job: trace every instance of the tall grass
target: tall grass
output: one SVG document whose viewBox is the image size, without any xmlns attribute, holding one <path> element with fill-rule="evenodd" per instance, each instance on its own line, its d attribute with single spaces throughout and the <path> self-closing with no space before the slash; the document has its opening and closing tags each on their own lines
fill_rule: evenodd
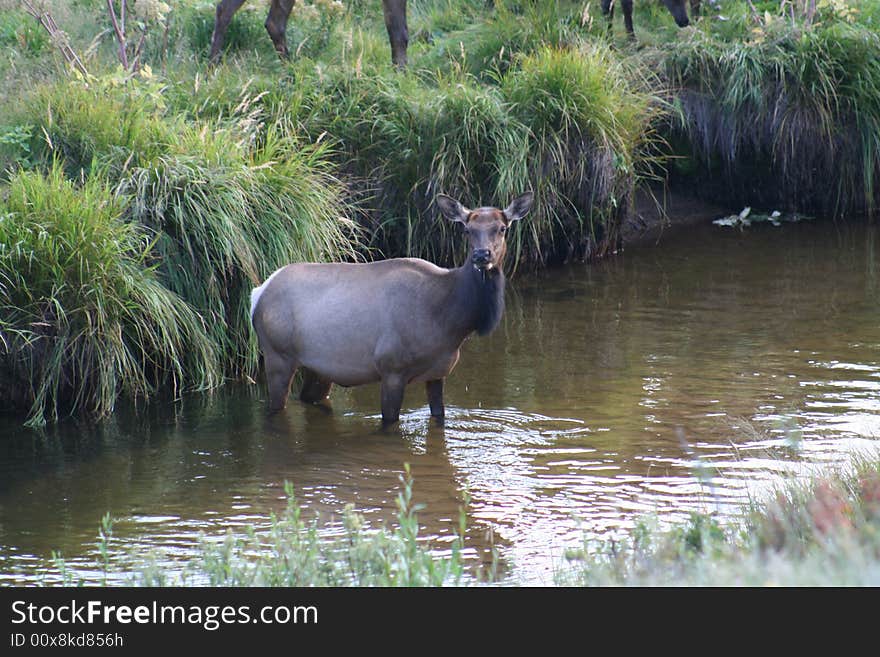
<svg viewBox="0 0 880 657">
<path fill-rule="evenodd" d="M 120 176 L 125 167 L 146 163 L 161 153 L 174 138 L 174 120 L 164 116 L 161 84 L 156 81 L 133 80 L 126 83 L 121 75 L 110 74 L 86 80 L 59 79 L 47 84 L 41 85 L 25 96 L 22 107 L 6 116 L 8 121 L 33 126 L 31 148 L 35 157 L 48 166 L 57 161 L 62 161 L 70 177 L 88 175 L 94 165 L 114 177 Z"/>
<path fill-rule="evenodd" d="M 617 247 L 617 230 L 630 209 L 634 187 L 648 171 L 647 164 L 654 148 L 653 125 L 661 110 L 658 98 L 649 91 L 645 75 L 613 59 L 603 46 L 590 45 L 575 49 L 546 48 L 522 59 L 519 66 L 502 80 L 501 88 L 514 116 L 528 126 L 530 135 L 528 176 L 537 188 L 538 205 L 531 220 L 532 244 L 520 248 L 541 253 L 564 253 L 578 257 L 601 255 L 606 249 Z"/>
<path fill-rule="evenodd" d="M 385 256 L 415 255 L 449 265 L 454 259 L 456 245 L 448 226 L 439 218 L 432 201 L 439 191 L 459 197 L 466 206 L 503 205 L 527 188 L 537 190 L 537 210 L 512 237 L 516 262 L 532 266 L 597 254 L 614 245 L 617 225 L 625 213 L 632 190 L 650 156 L 651 127 L 660 106 L 639 77 L 594 46 L 575 50 L 548 48 L 518 59 L 514 68 L 489 85 L 466 73 L 426 73 L 408 76 L 334 74 L 299 65 L 298 88 L 309 88 L 312 100 L 295 102 L 303 130 L 310 134 L 327 134 L 334 140 L 346 178 L 365 191 L 366 225 Z"/>
<path fill-rule="evenodd" d="M 150 264 L 152 243 L 141 227 L 121 220 L 125 202 L 98 178 L 88 178 L 80 188 L 66 180 L 59 165 L 53 165 L 46 174 L 21 172 L 13 177 L 0 210 L 0 369 L 3 373 L 0 395 L 5 404 L 28 407 L 28 423 L 36 426 L 70 411 L 99 417 L 111 412 L 120 393 L 145 399 L 161 389 L 177 394 L 182 390 L 216 385 L 220 381 L 219 357 L 200 317 L 180 298 L 160 284 Z"/>
<path fill-rule="evenodd" d="M 356 230 L 348 217 L 341 186 L 331 172 L 324 146 L 302 146 L 281 127 L 251 126 L 259 134 L 260 145 L 252 144 L 258 134 L 244 135 L 220 123 L 183 130 L 175 147 L 146 166 L 136 167 L 119 182 L 118 191 L 133 198 L 126 216 L 156 232 L 157 273 L 164 284 L 200 311 L 208 322 L 213 339 L 223 353 L 227 372 L 236 375 L 255 374 L 258 355 L 248 313 L 250 290 L 280 267 L 294 261 L 320 261 L 356 258 Z"/>
<path fill-rule="evenodd" d="M 593 30 L 592 22 L 584 22 L 585 3 L 568 0 L 535 1 L 531 0 L 499 0 L 493 3 L 493 10 L 484 9 L 475 16 L 472 8 L 465 2 L 462 10 L 455 12 L 460 17 L 471 15 L 470 21 L 451 22 L 445 17 L 450 10 L 441 3 L 430 5 L 442 10 L 437 17 L 439 26 L 430 30 L 442 34 L 423 57 L 423 67 L 462 70 L 490 84 L 494 77 L 505 74 L 516 63 L 516 57 L 533 54 L 543 48 L 576 48 L 584 42 L 584 37 L 599 32 Z"/>
<path fill-rule="evenodd" d="M 37 89 L 14 119 L 20 125 L 6 133 L 18 165 L 45 172 L 45 176 L 11 172 L 13 190 L 29 183 L 31 192 L 63 199 L 29 206 L 28 221 L 45 223 L 49 230 L 72 230 L 80 214 L 90 218 L 95 237 L 120 244 L 119 229 L 131 232 L 119 254 L 126 264 L 119 271 L 131 277 L 136 262 L 151 283 L 125 291 L 125 309 L 149 317 L 164 304 L 169 311 L 150 333 L 140 327 L 142 346 L 121 345 L 135 354 L 126 361 L 113 349 L 106 349 L 107 359 L 119 361 L 115 378 L 97 346 L 111 339 L 113 333 L 96 332 L 91 343 L 79 335 L 52 342 L 54 351 L 36 348 L 28 314 L 40 314 L 35 305 L 58 303 L 64 310 L 66 327 L 74 309 L 61 292 L 70 288 L 66 270 L 35 273 L 33 281 L 59 280 L 59 291 L 51 287 L 26 301 L 16 294 L 30 288 L 4 281 L 10 313 L 16 304 L 25 311 L 6 321 L 7 330 L 30 349 L 19 349 L 9 365 L 34 391 L 8 400 L 31 409 L 31 421 L 38 423 L 68 408 L 97 416 L 107 413 L 120 392 L 141 397 L 158 384 L 157 372 L 171 366 L 173 387 L 216 385 L 220 374 L 255 376 L 259 356 L 247 313 L 250 290 L 276 269 L 291 262 L 357 258 L 358 237 L 328 155 L 328 143 L 309 144 L 283 119 L 266 124 L 266 115 L 245 97 L 227 113 L 209 121 L 166 114 L 163 83 L 153 79 L 120 81 L 112 74 L 83 80 L 61 81 Z M 78 252 L 82 244 L 66 237 L 54 243 L 58 259 L 90 258 Z M 197 324 L 200 350 L 187 349 L 178 363 L 167 350 L 194 338 Z M 112 214 L 105 216 L 100 194 L 111 196 Z M 85 295 L 90 282 L 83 278 L 71 287 Z M 191 356 L 205 362 L 192 368 L 183 366 Z M 142 373 L 135 377 L 132 367 L 140 357 Z M 158 349 L 158 367 L 153 356 L 137 356 Z M 24 205 L 15 207 L 15 217 L 23 217 Z M 136 247 L 135 236 L 151 241 Z M 174 302 L 156 301 L 160 292 Z M 90 349 L 88 358 L 78 352 Z"/>
<path fill-rule="evenodd" d="M 696 31 L 691 38 L 663 46 L 660 65 L 676 94 L 679 111 L 678 129 L 704 174 L 707 189 L 715 198 L 733 203 L 752 204 L 838 216 L 876 212 L 880 195 L 876 180 L 880 169 L 880 38 L 875 31 L 841 21 L 801 28 L 779 19 L 758 28 L 742 40 L 729 41 L 718 38 L 709 31 Z"/>
</svg>

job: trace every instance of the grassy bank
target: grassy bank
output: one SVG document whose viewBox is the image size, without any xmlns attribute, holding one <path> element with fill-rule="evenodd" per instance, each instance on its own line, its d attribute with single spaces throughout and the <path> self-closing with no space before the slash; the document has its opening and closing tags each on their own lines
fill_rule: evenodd
<svg viewBox="0 0 880 657">
<path fill-rule="evenodd" d="M 459 197 L 467 206 L 502 205 L 527 188 L 536 191 L 535 210 L 511 235 L 511 266 L 523 269 L 603 256 L 620 248 L 620 228 L 630 214 L 634 191 L 650 183 L 680 185 L 715 202 L 829 216 L 875 215 L 880 157 L 880 1 L 822 3 L 814 15 L 805 3 L 723 1 L 707 4 L 706 16 L 693 27 L 679 31 L 665 10 L 649 2 L 637 3 L 635 44 L 625 37 L 618 23 L 609 31 L 596 2 L 508 0 L 434 0 L 412 6 L 409 71 L 392 70 L 381 13 L 363 3 L 297 3 L 287 34 L 293 60 L 279 62 L 262 25 L 265 8 L 252 1 L 233 20 L 223 64 L 211 69 L 205 61 L 214 17 L 212 4 L 185 0 L 132 15 L 127 36 L 128 69 L 121 65 L 104 1 L 47 2 L 64 34 L 49 38 L 15 0 L 1 0 L 0 42 L 8 54 L 0 64 L 0 158 L 4 215 L 14 224 L 38 220 L 5 200 L 22 175 L 45 190 L 68 180 L 72 196 L 91 185 L 113 199 L 115 220 L 150 242 L 148 248 L 119 247 L 119 262 L 140 261 L 144 276 L 164 288 L 193 320 L 177 333 L 190 336 L 198 325 L 208 341 L 202 365 L 171 364 L 158 337 L 124 343 L 149 385 L 131 385 L 131 394 L 145 396 L 171 371 L 175 390 L 213 386 L 224 376 L 255 376 L 258 360 L 246 312 L 249 289 L 277 267 L 292 261 L 421 256 L 446 266 L 457 263 L 461 241 L 432 203 L 439 191 Z M 27 413 L 34 423 L 68 412 L 109 413 L 113 396 L 130 390 L 118 367 L 90 402 L 93 376 L 74 373 L 86 360 L 63 349 L 53 366 L 36 362 L 52 351 L 36 347 L 36 334 L 62 335 L 66 313 L 23 312 L 18 303 L 67 309 L 71 302 L 64 291 L 101 284 L 64 267 L 54 272 L 30 271 L 31 301 L 13 299 L 6 284 L 1 366 L 13 373 L 0 396 L 4 407 Z M 18 229 L 15 251 L 38 254 L 40 231 Z M 58 44 L 70 46 L 82 62 L 72 68 L 59 54 Z M 70 239 L 62 242 L 69 258 L 88 261 Z M 103 336 L 92 341 L 89 353 L 112 352 Z M 101 313 L 80 303 L 85 318 Z M 19 265 L 7 259 L 6 273 Z"/>
<path fill-rule="evenodd" d="M 559 586 L 872 586 L 880 584 L 880 461 L 863 459 L 849 470 L 781 484 L 776 493 L 745 508 L 740 516 L 722 524 L 711 513 L 693 514 L 688 522 L 662 530 L 652 519 L 643 519 L 625 540 L 586 540 L 582 549 L 570 550 L 555 572 L 554 583 Z M 367 530 L 362 515 L 348 507 L 340 520 L 343 529 L 334 538 L 320 532 L 317 518 L 307 519 L 291 496 L 285 513 L 272 519 L 269 531 L 228 534 L 223 541 L 204 541 L 200 555 L 172 572 L 152 558 L 124 571 L 111 558 L 116 550 L 110 518 L 105 518 L 99 536 L 100 562 L 90 569 L 103 574 L 104 581 L 137 585 L 254 586 L 428 586 L 488 584 L 510 585 L 504 578 L 496 579 L 496 566 L 476 565 L 462 555 L 466 513 L 462 509 L 459 533 L 442 552 L 420 537 L 418 519 L 412 500 L 412 479 L 405 479 L 398 500 L 398 518 L 392 527 Z M 58 581 L 69 586 L 78 583 L 59 554 L 55 557 Z"/>
<path fill-rule="evenodd" d="M 880 171 L 880 41 L 876 21 L 879 3 L 827 3 L 811 21 L 797 12 L 756 14 L 732 11 L 728 22 L 716 25 L 708 21 L 684 39 L 658 45 L 644 55 L 674 90 L 675 111 L 668 138 L 687 159 L 676 171 L 678 182 L 698 180 L 705 197 L 736 206 L 756 205 L 829 217 L 876 215 L 880 193 L 876 180 Z"/>
<path fill-rule="evenodd" d="M 876 586 L 880 580 L 880 465 L 875 458 L 859 460 L 847 471 L 818 475 L 808 480 L 780 484 L 774 494 L 749 506 L 738 521 L 723 525 L 710 515 L 695 514 L 687 524 L 660 532 L 649 522 L 642 523 L 624 542 L 586 543 L 583 549 L 570 553 L 568 562 L 557 574 L 558 583 L 563 585 L 694 586 Z"/>
<path fill-rule="evenodd" d="M 146 232 L 123 218 L 125 200 L 115 195 L 100 178 L 88 178 L 80 187 L 65 178 L 60 165 L 54 165 L 46 174 L 21 172 L 12 179 L 0 207 L 0 372 L 2 379 L 0 398 L 5 403 L 28 410 L 28 423 L 40 424 L 67 409 L 99 417 L 111 411 L 117 397 L 124 393 L 133 397 L 147 397 L 160 388 L 179 390 L 206 387 L 219 383 L 218 355 L 201 316 L 160 282 L 151 263 L 154 244 Z"/>
</svg>

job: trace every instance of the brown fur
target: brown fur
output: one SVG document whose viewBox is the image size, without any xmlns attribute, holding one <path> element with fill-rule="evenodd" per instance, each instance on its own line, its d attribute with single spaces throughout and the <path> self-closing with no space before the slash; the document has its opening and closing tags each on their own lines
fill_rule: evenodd
<svg viewBox="0 0 880 657">
<path fill-rule="evenodd" d="M 497 325 L 503 311 L 505 235 L 509 225 L 527 213 L 533 197 L 529 193 L 516 199 L 505 211 L 487 207 L 471 211 L 445 196 L 437 199 L 444 216 L 464 224 L 472 252 L 466 263 L 457 269 L 444 269 L 422 259 L 400 258 L 369 263 L 295 263 L 282 268 L 252 294 L 252 319 L 264 357 L 271 411 L 285 407 L 293 374 L 300 367 L 308 370 L 301 398 L 315 403 L 326 398 L 333 382 L 347 387 L 380 381 L 383 424 L 397 422 L 406 384 L 425 381 L 432 415 L 441 420 L 444 413 L 442 397 L 443 380 L 457 364 L 461 344 L 471 332 L 487 333 Z"/>
</svg>

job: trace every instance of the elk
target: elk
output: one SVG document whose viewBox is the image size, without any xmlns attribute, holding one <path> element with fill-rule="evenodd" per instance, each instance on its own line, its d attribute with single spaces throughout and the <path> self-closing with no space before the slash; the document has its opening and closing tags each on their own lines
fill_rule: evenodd
<svg viewBox="0 0 880 657">
<path fill-rule="evenodd" d="M 391 47 L 393 64 L 398 68 L 405 68 L 407 63 L 408 34 L 406 16 L 406 0 L 382 0 L 384 19 Z M 276 50 L 282 58 L 289 58 L 289 53 L 286 40 L 286 30 L 287 22 L 296 0 L 271 0 L 269 12 L 265 24 L 267 30 Z M 246 0 L 221 0 L 217 5 L 209 59 L 213 64 L 218 62 L 221 54 L 226 32 L 233 16 Z"/>
<path fill-rule="evenodd" d="M 661 0 L 664 5 L 672 15 L 676 23 L 680 27 L 686 27 L 690 24 L 685 5 L 685 0 Z M 634 38 L 634 32 L 632 19 L 633 5 L 633 0 L 620 0 L 621 7 L 623 11 L 625 27 L 628 34 L 631 38 Z M 601 7 L 602 11 L 608 18 L 610 28 L 613 18 L 615 0 L 601 0 Z M 694 17 L 699 16 L 701 0 L 690 0 L 691 12 Z"/>
<path fill-rule="evenodd" d="M 534 195 L 528 192 L 515 198 L 504 210 L 489 206 L 470 210 L 449 196 L 438 195 L 436 202 L 444 218 L 462 225 L 468 241 L 468 260 L 458 268 L 446 269 L 419 258 L 398 258 L 366 263 L 293 263 L 279 269 L 251 293 L 251 318 L 264 359 L 270 413 L 285 408 L 293 375 L 299 368 L 304 372 L 300 400 L 317 404 L 328 398 L 333 383 L 346 387 L 380 382 L 382 423 L 385 427 L 398 421 L 406 385 L 425 382 L 431 416 L 440 423 L 444 422 L 443 383 L 457 363 L 463 341 L 474 332 L 485 336 L 497 326 L 503 313 L 505 281 L 503 265 L 508 227 L 529 213 Z"/>
</svg>

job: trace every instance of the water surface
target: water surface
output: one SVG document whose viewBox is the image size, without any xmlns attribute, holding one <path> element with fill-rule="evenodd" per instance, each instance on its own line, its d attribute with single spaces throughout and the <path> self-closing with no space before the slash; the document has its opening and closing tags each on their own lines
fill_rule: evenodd
<svg viewBox="0 0 880 657">
<path fill-rule="evenodd" d="M 96 428 L 71 422 L 38 435 L 7 419 L 0 426 L 0 584 L 36 582 L 52 573 L 51 552 L 58 549 L 79 576 L 96 580 L 96 535 L 103 513 L 112 513 L 118 561 L 133 564 L 150 552 L 173 572 L 198 549 L 200 536 L 215 537 L 249 526 L 266 527 L 269 514 L 285 507 L 283 481 L 290 481 L 306 511 L 331 520 L 350 502 L 375 526 L 393 521 L 404 463 L 411 465 L 424 533 L 442 548 L 456 526 L 466 490 L 469 497 L 468 553 L 476 562 L 495 544 L 510 582 L 549 584 L 566 548 L 580 546 L 584 537 L 621 534 L 647 514 L 672 523 L 697 510 L 734 514 L 742 503 L 780 481 L 780 475 L 847 463 L 852 454 L 876 448 L 880 427 L 880 319 L 875 228 L 826 222 L 740 230 L 704 225 L 665 238 L 661 246 L 631 249 L 605 262 L 514 276 L 508 287 L 508 310 L 494 335 L 469 340 L 446 387 L 447 421 L 443 429 L 431 423 L 422 386 L 408 387 L 399 431 L 379 431 L 378 386 L 333 391 L 333 413 L 292 401 L 284 415 L 266 417 L 264 385 L 233 385 L 213 394 L 190 395 L 179 404 L 156 404 L 134 411 L 124 408 Z"/>
</svg>

